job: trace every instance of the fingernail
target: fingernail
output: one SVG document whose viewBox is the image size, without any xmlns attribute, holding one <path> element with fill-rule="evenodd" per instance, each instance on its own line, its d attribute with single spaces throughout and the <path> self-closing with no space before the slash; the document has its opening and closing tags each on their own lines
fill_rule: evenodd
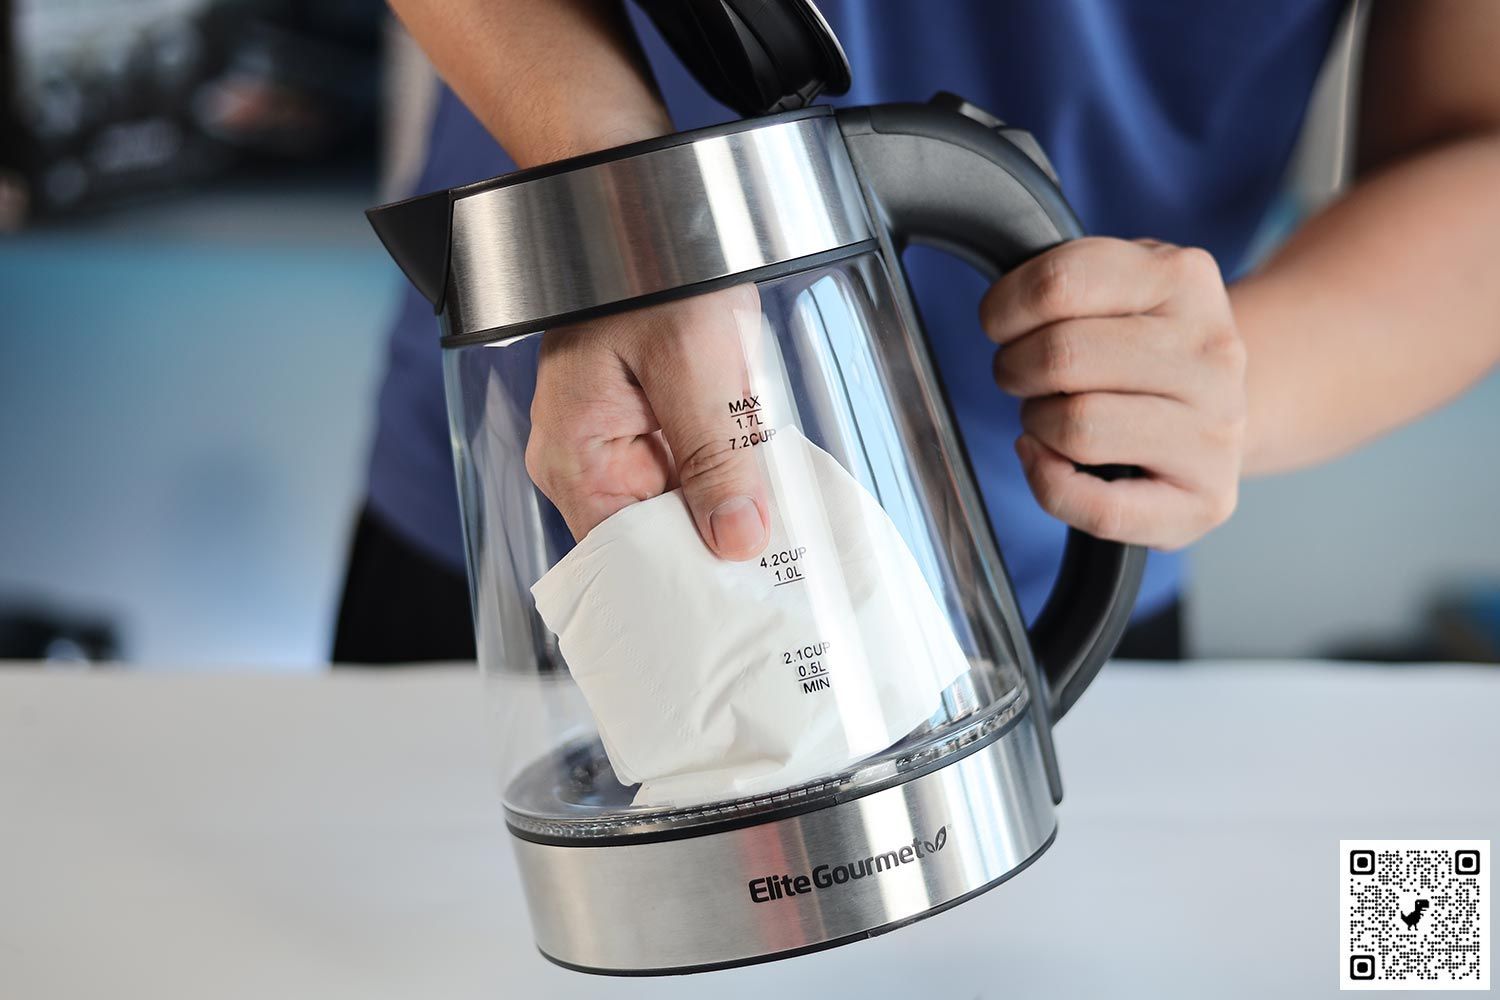
<svg viewBox="0 0 1500 1000">
<path fill-rule="evenodd" d="M 710 526 L 715 548 L 721 554 L 755 553 L 764 544 L 765 528 L 754 500 L 746 495 L 724 501 L 713 510 L 710 516 Z"/>
</svg>

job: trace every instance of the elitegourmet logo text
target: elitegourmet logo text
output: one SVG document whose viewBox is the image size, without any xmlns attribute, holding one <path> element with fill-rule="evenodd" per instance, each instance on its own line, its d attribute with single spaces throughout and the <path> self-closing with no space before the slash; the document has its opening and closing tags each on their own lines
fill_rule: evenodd
<svg viewBox="0 0 1500 1000">
<path fill-rule="evenodd" d="M 747 887 L 753 903 L 762 903 L 821 890 L 879 874 L 936 853 L 944 848 L 947 839 L 946 826 L 942 826 L 931 841 L 915 838 L 909 845 L 861 859 L 834 865 L 822 864 L 815 867 L 808 873 L 799 875 L 773 874 L 750 880 Z"/>
</svg>

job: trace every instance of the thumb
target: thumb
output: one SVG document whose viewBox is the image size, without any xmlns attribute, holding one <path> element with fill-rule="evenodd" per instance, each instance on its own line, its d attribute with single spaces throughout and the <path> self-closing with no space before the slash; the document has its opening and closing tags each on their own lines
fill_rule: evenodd
<svg viewBox="0 0 1500 1000">
<path fill-rule="evenodd" d="M 733 560 L 748 560 L 760 554 L 768 540 L 767 504 L 758 466 L 748 455 L 735 455 L 729 452 L 699 450 L 678 463 L 680 482 L 687 505 L 705 543 L 721 558 Z"/>
<path fill-rule="evenodd" d="M 659 307 L 670 312 L 670 322 L 655 326 L 654 336 L 642 341 L 640 363 L 631 365 L 672 453 L 677 479 L 700 535 L 713 552 L 724 559 L 747 560 L 761 553 L 769 537 L 767 491 L 761 467 L 753 452 L 758 406 L 748 382 L 745 349 L 748 338 L 759 336 L 760 314 L 758 296 L 753 285 L 728 289 Z"/>
</svg>

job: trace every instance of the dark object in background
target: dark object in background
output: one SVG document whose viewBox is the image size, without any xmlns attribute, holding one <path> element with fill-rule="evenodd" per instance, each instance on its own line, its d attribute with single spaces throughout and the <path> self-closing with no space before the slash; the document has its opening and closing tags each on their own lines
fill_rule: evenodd
<svg viewBox="0 0 1500 1000">
<path fill-rule="evenodd" d="M 1188 658 L 1183 603 L 1180 598 L 1153 613 L 1133 622 L 1126 631 L 1111 658 L 1117 660 L 1146 660 L 1177 662 Z"/>
<path fill-rule="evenodd" d="M 0 0 L 0 80 L 0 229 L 17 227 L 22 221 L 104 206 L 124 198 L 177 187 L 246 163 L 304 162 L 339 155 L 373 160 L 378 97 L 380 30 L 385 8 L 378 0 L 347 0 L 309 4 L 275 0 L 207 1 L 187 12 L 179 4 L 88 2 L 51 4 L 46 0 Z"/>
<path fill-rule="evenodd" d="M 72 616 L 48 609 L 21 606 L 0 609 L 0 659 L 45 660 L 67 662 L 90 662 L 118 659 L 120 649 L 114 626 L 104 619 Z"/>
<path fill-rule="evenodd" d="M 23 170 L 25 166 L 21 126 L 18 118 L 16 54 L 17 48 L 14 39 L 15 20 L 12 0 L 0 0 L 0 233 L 18 229 L 27 212 L 27 187 Z"/>
<path fill-rule="evenodd" d="M 474 661 L 476 652 L 468 583 L 464 572 L 451 570 L 408 543 L 368 507 L 361 514 L 355 532 L 335 630 L 332 658 L 335 664 L 385 665 L 415 662 Z"/>
<path fill-rule="evenodd" d="M 1453 591 L 1435 602 L 1430 613 L 1431 626 L 1439 647 L 1445 654 L 1445 659 L 1478 662 L 1500 663 L 1500 581 Z"/>
<path fill-rule="evenodd" d="M 326 0 L 313 4 L 290 0 L 216 5 L 204 23 L 207 36 L 216 40 L 226 55 L 221 71 L 201 85 L 194 97 L 194 119 L 203 132 L 230 146 L 257 155 L 303 159 L 323 159 L 353 150 L 366 158 L 373 155 L 378 106 L 382 22 L 387 8 L 378 0 Z"/>
<path fill-rule="evenodd" d="M 1445 587 L 1430 603 L 1423 624 L 1416 634 L 1385 641 L 1357 641 L 1338 646 L 1328 654 L 1330 659 L 1382 662 L 1447 662 L 1500 663 L 1500 580 Z"/>
</svg>

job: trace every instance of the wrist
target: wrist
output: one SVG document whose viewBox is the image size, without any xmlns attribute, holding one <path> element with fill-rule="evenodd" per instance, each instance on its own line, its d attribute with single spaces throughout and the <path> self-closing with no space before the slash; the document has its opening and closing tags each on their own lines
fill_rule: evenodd
<svg viewBox="0 0 1500 1000">
<path fill-rule="evenodd" d="M 634 107 L 626 110 L 590 108 L 567 112 L 557 116 L 548 126 L 536 133 L 533 141 L 521 144 L 519 149 L 510 150 L 520 166 L 527 167 L 591 153 L 668 134 L 673 131 L 673 125 L 664 107 L 658 105 L 652 108 Z"/>
<path fill-rule="evenodd" d="M 1229 287 L 1231 309 L 1246 352 L 1246 414 L 1241 471 L 1243 477 L 1250 478 L 1282 471 L 1285 461 L 1280 455 L 1283 450 L 1280 441 L 1286 431 L 1281 425 L 1290 417 L 1288 401 L 1277 397 L 1278 381 L 1274 378 L 1267 379 L 1266 367 L 1275 367 L 1275 359 L 1263 349 L 1265 328 L 1276 322 L 1273 296 L 1267 296 L 1264 280 L 1252 274 Z"/>
</svg>

